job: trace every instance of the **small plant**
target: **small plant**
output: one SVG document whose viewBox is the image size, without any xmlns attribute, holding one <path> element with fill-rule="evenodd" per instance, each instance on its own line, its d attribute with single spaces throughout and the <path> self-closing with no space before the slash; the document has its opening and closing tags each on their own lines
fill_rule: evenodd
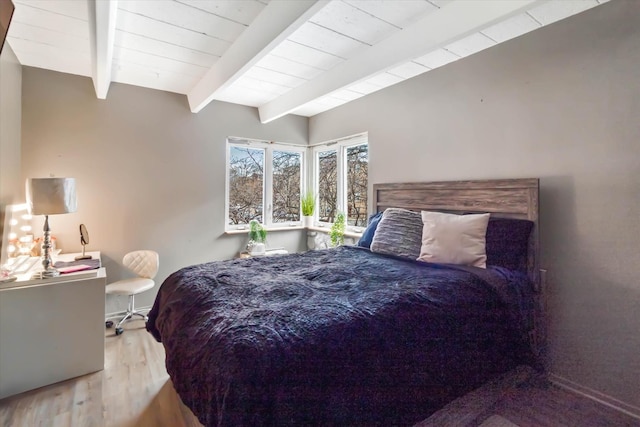
<svg viewBox="0 0 640 427">
<path fill-rule="evenodd" d="M 338 212 L 335 221 L 331 227 L 329 235 L 331 240 L 332 246 L 336 247 L 344 243 L 345 221 L 345 214 L 342 212 Z"/>
<path fill-rule="evenodd" d="M 313 216 L 315 209 L 315 194 L 310 190 L 306 191 L 301 197 L 301 208 L 303 216 Z"/>
<path fill-rule="evenodd" d="M 265 243 L 267 235 L 267 230 L 263 228 L 263 226 L 256 220 L 251 220 L 249 224 L 250 226 L 250 230 L 248 236 L 249 240 L 258 243 Z"/>
</svg>

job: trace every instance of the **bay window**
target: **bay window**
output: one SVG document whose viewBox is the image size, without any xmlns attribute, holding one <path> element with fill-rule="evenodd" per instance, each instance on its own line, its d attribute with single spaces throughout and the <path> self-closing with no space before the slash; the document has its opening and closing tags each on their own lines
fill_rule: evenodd
<svg viewBox="0 0 640 427">
<path fill-rule="evenodd" d="M 348 230 L 357 232 L 366 227 L 368 218 L 368 137 L 366 133 L 309 147 L 232 137 L 227 139 L 227 155 L 226 230 L 246 230 L 250 221 L 254 219 L 268 227 L 301 226 L 300 198 L 303 191 L 310 189 L 316 194 L 315 225 L 321 227 L 332 225 L 339 211 L 345 213 Z M 307 154 L 312 161 L 307 163 Z"/>
</svg>

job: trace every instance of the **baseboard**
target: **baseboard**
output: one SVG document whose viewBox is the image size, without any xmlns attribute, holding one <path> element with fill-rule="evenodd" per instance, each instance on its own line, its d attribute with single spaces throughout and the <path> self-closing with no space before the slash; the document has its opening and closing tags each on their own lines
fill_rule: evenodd
<svg viewBox="0 0 640 427">
<path fill-rule="evenodd" d="M 106 313 L 105 318 L 107 320 L 122 317 L 126 314 L 126 310 L 115 312 L 110 313 Z M 142 307 L 136 307 L 136 311 L 142 312 L 146 312 L 150 311 L 152 307 L 150 306 L 146 306 Z"/>
<path fill-rule="evenodd" d="M 600 392 L 576 383 L 561 376 L 550 373 L 548 376 L 548 380 L 560 387 L 588 398 L 632 417 L 640 420 L 640 408 L 626 403 Z"/>
</svg>

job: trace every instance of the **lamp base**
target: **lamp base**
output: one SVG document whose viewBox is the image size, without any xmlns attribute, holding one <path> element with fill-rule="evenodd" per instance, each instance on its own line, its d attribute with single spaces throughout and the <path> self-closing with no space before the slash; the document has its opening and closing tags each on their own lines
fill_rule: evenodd
<svg viewBox="0 0 640 427">
<path fill-rule="evenodd" d="M 90 255 L 79 255 L 74 258 L 74 260 L 78 261 L 79 260 L 85 260 L 92 259 L 92 256 Z"/>
</svg>

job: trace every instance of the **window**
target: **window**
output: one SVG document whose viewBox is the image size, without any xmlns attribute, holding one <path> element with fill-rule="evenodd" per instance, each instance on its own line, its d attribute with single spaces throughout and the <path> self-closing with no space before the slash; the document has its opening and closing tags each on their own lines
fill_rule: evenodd
<svg viewBox="0 0 640 427">
<path fill-rule="evenodd" d="M 282 151 L 277 151 L 273 150 L 273 214 L 272 219 L 274 223 L 293 222 L 300 220 L 301 175 L 302 155 L 300 152 Z"/>
<path fill-rule="evenodd" d="M 337 180 L 337 150 L 328 150 L 318 153 L 318 178 L 317 182 L 318 192 L 318 218 L 322 222 L 332 223 L 337 212 L 338 203 L 337 192 L 338 185 Z"/>
<path fill-rule="evenodd" d="M 368 218 L 368 138 L 366 133 L 336 141 L 333 141 L 314 147 L 314 184 L 318 197 L 318 222 L 327 224 L 332 223 L 338 211 L 342 211 L 346 214 L 348 226 L 358 228 L 366 227 Z"/>
<path fill-rule="evenodd" d="M 366 227 L 368 218 L 367 211 L 367 204 L 368 200 L 367 196 L 368 184 L 368 144 L 362 144 L 346 148 L 347 167 L 346 178 L 347 224 L 351 226 Z"/>
<path fill-rule="evenodd" d="M 293 225 L 300 222 L 300 196 L 303 183 L 304 157 L 305 147 L 236 138 L 228 138 L 227 183 L 227 229 L 243 229 L 254 219 L 265 225 Z"/>
<path fill-rule="evenodd" d="M 333 223 L 338 212 L 346 213 L 348 230 L 357 231 L 367 226 L 368 214 L 368 134 L 363 134 L 309 147 L 231 137 L 227 141 L 227 183 L 226 206 L 227 230 L 246 229 L 251 220 L 256 220 L 268 227 L 301 225 L 300 198 L 303 190 L 307 188 L 307 181 L 317 196 L 316 224 L 327 225 Z M 307 167 L 305 155 L 308 151 L 313 161 L 311 167 Z"/>
<path fill-rule="evenodd" d="M 254 219 L 262 223 L 263 219 L 264 179 L 264 160 L 265 154 L 263 149 L 255 149 L 230 145 L 229 175 L 229 224 L 247 224 Z"/>
</svg>

